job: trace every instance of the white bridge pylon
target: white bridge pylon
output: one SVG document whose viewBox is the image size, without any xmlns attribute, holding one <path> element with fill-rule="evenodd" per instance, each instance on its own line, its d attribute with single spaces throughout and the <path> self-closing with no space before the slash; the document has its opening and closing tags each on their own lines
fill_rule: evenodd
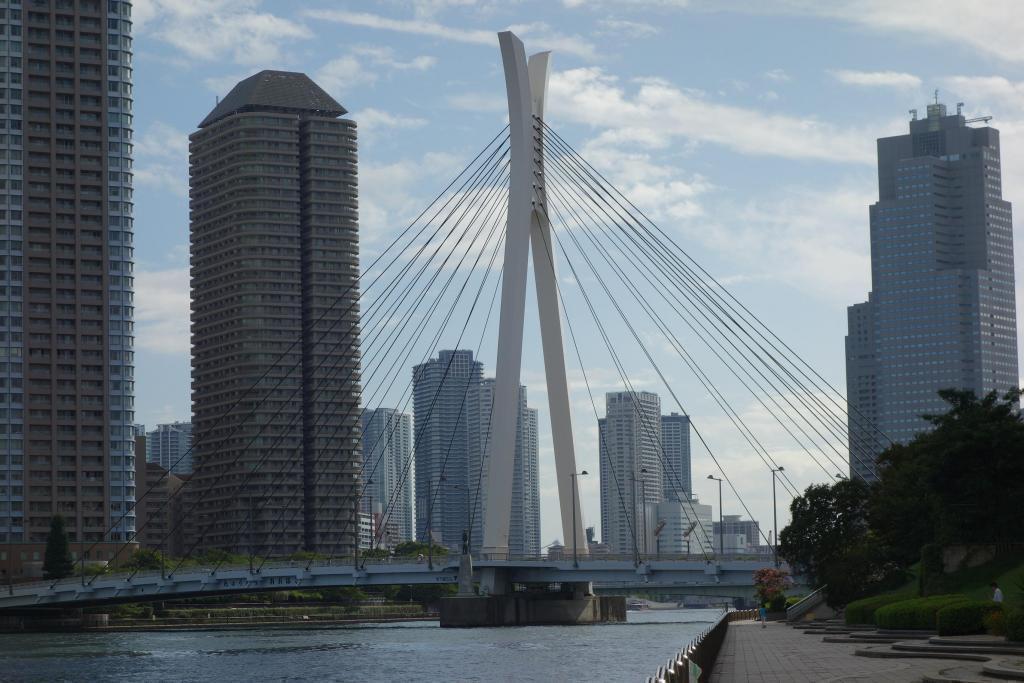
<svg viewBox="0 0 1024 683">
<path fill-rule="evenodd" d="M 527 273 L 531 243 L 540 325 L 564 545 L 569 550 L 575 537 L 580 555 L 587 552 L 578 495 L 573 494 L 576 465 L 561 326 L 553 243 L 547 212 L 545 188 L 543 131 L 538 121 L 543 118 L 550 52 L 534 54 L 527 61 L 522 41 L 509 30 L 498 34 L 506 82 L 510 127 L 510 179 L 493 411 L 482 551 L 483 558 L 504 559 L 508 553 L 512 489 L 524 325 Z"/>
</svg>

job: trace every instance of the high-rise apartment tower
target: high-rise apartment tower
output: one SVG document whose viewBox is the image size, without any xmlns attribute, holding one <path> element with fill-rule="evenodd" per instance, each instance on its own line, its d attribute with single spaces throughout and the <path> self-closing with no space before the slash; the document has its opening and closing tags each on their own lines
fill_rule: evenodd
<svg viewBox="0 0 1024 683">
<path fill-rule="evenodd" d="M 661 443 L 665 461 L 663 496 L 665 501 L 687 501 L 692 494 L 690 419 L 688 415 L 682 415 L 674 412 L 661 417 Z"/>
<path fill-rule="evenodd" d="M 356 126 L 343 107 L 302 73 L 263 71 L 238 83 L 190 135 L 190 173 L 193 411 L 196 469 L 189 487 L 197 508 L 192 540 L 201 548 L 279 555 L 302 550 L 339 554 L 351 553 L 355 540 L 361 458 L 360 413 Z"/>
<path fill-rule="evenodd" d="M 187 422 L 176 422 L 165 424 L 158 424 L 154 430 L 145 433 L 145 441 L 146 449 L 145 453 L 139 453 L 139 458 L 144 456 L 147 462 L 156 464 L 166 470 L 176 474 L 191 474 L 193 468 L 191 448 L 192 442 L 192 424 Z"/>
<path fill-rule="evenodd" d="M 1002 198 L 999 132 L 991 126 L 970 127 L 959 109 L 953 116 L 938 102 L 928 105 L 926 118 L 912 118 L 909 134 L 878 139 L 879 200 L 870 209 L 872 289 L 866 302 L 849 307 L 846 343 L 850 475 L 873 481 L 877 456 L 891 441 L 906 442 L 930 426 L 920 415 L 942 413 L 948 408 L 936 393 L 943 388 L 969 389 L 981 396 L 993 391 L 1003 392 L 1018 386 L 1011 205 Z"/>
<path fill-rule="evenodd" d="M 132 32 L 131 1 L 79 0 L 72 2 L 4 2 L 0 56 L 0 157 L 0 369 L 0 574 L 15 578 L 38 573 L 52 515 L 64 515 L 72 542 L 85 542 L 90 562 L 108 561 L 120 544 L 135 537 L 134 405 L 133 364 Z"/>
<path fill-rule="evenodd" d="M 474 359 L 472 350 L 441 350 L 437 357 L 413 368 L 414 431 L 416 508 L 416 538 L 425 541 L 428 537 L 458 553 L 461 549 L 462 534 L 470 529 L 471 488 L 468 471 L 468 393 L 481 382 L 483 364 Z"/>
<path fill-rule="evenodd" d="M 401 542 L 413 540 L 414 516 L 413 502 L 412 435 L 411 417 L 392 408 L 366 409 L 362 415 L 363 458 L 365 463 L 364 476 L 367 481 L 366 489 L 367 503 L 372 502 L 374 508 L 381 510 L 381 516 L 377 521 L 377 542 L 387 547 Z M 382 538 L 392 526 L 397 532 L 397 537 Z"/>
<path fill-rule="evenodd" d="M 539 556 L 541 547 L 540 530 L 538 410 L 528 407 L 526 386 L 520 386 L 518 406 L 513 469 L 511 512 L 508 545 L 510 557 Z M 469 481 L 473 522 L 472 545 L 473 552 L 479 551 L 483 543 L 483 512 L 486 508 L 486 497 L 489 459 L 493 449 L 491 442 L 492 409 L 494 402 L 495 378 L 485 378 L 475 387 L 471 387 L 468 397 Z"/>
<path fill-rule="evenodd" d="M 599 419 L 600 494 L 602 541 L 610 547 L 613 553 L 646 552 L 655 548 L 646 548 L 646 539 L 652 529 L 649 508 L 663 501 L 664 484 L 663 471 L 660 402 L 659 396 L 651 392 L 614 392 L 606 394 L 606 417 Z"/>
</svg>

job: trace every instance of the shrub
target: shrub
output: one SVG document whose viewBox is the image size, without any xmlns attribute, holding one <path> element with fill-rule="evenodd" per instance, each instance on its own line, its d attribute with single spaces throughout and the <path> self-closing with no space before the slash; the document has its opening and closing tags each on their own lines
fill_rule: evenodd
<svg viewBox="0 0 1024 683">
<path fill-rule="evenodd" d="M 1007 640 L 1020 642 L 1024 640 L 1024 609 L 1015 609 L 1007 614 L 1005 620 L 1005 628 Z"/>
<path fill-rule="evenodd" d="M 874 596 L 851 602 L 845 607 L 845 624 L 875 624 L 875 613 L 877 609 L 898 602 L 904 601 L 908 599 L 906 595 L 894 595 L 889 594 Z"/>
<path fill-rule="evenodd" d="M 944 636 L 983 633 L 985 629 L 984 619 L 989 613 L 1002 611 L 1001 605 L 990 601 L 972 600 L 942 607 L 936 613 L 936 620 L 939 635 Z"/>
<path fill-rule="evenodd" d="M 788 608 L 796 604 L 802 600 L 806 596 L 790 596 L 786 598 L 785 607 Z"/>
<path fill-rule="evenodd" d="M 768 610 L 772 612 L 780 612 L 785 611 L 786 605 L 786 598 L 784 594 L 777 594 L 767 604 Z"/>
<path fill-rule="evenodd" d="M 1006 616 L 1005 611 L 1001 610 L 991 611 L 985 614 L 983 618 L 983 622 L 986 632 L 995 636 L 1006 636 Z"/>
<path fill-rule="evenodd" d="M 880 628 L 891 629 L 910 629 L 933 630 L 937 628 L 937 622 L 936 613 L 941 609 L 948 606 L 969 601 L 966 596 L 954 594 L 952 595 L 942 595 L 906 600 L 878 608 L 875 613 L 875 622 Z"/>
</svg>

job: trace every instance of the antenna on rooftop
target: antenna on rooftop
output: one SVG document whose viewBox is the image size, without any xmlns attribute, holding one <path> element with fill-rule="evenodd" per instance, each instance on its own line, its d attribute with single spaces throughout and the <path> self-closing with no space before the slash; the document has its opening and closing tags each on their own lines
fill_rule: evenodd
<svg viewBox="0 0 1024 683">
<path fill-rule="evenodd" d="M 957 106 L 957 116 L 962 115 L 962 110 L 964 106 L 964 102 L 958 102 L 956 106 Z"/>
<path fill-rule="evenodd" d="M 939 90 L 935 88 L 934 93 L 934 102 L 936 105 L 939 104 Z"/>
<path fill-rule="evenodd" d="M 910 109 L 909 112 L 912 118 L 912 121 L 916 121 L 918 117 L 918 113 L 917 109 Z"/>
</svg>

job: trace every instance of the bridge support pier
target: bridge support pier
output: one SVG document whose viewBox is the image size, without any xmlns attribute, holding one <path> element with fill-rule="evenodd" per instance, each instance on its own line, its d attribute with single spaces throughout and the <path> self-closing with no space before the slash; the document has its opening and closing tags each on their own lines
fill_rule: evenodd
<svg viewBox="0 0 1024 683">
<path fill-rule="evenodd" d="M 478 595 L 443 598 L 440 604 L 440 626 L 445 627 L 489 627 L 535 625 L 568 625 L 624 622 L 626 618 L 625 598 L 621 596 L 595 596 L 588 582 L 561 584 L 561 590 L 555 591 L 548 590 L 547 586 L 529 587 L 525 590 L 514 590 L 512 585 L 504 585 L 501 592 Z"/>
</svg>

